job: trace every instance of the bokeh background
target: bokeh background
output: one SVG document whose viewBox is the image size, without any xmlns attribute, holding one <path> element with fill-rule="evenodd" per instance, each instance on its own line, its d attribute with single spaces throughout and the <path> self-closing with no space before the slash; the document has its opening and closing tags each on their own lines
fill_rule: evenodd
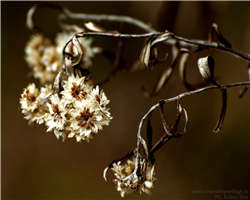
<svg viewBox="0 0 250 200">
<path fill-rule="evenodd" d="M 165 64 L 156 65 L 153 70 L 146 70 L 140 73 L 118 73 L 115 78 L 104 87 L 105 93 L 111 101 L 110 106 L 113 119 L 110 126 L 104 128 L 100 135 L 89 143 L 84 142 L 78 143 L 73 139 L 68 139 L 64 142 L 57 140 L 52 132 L 47 133 L 44 125 L 30 127 L 19 109 L 19 98 L 23 90 L 29 83 L 34 82 L 38 85 L 38 81 L 27 76 L 30 70 L 24 60 L 24 48 L 32 32 L 25 27 L 26 12 L 37 2 L 3 2 L 1 4 L 1 189 L 2 199 L 121 199 L 112 182 L 113 176 L 112 171 L 107 174 L 108 182 L 104 181 L 102 174 L 104 169 L 111 161 L 124 155 L 136 147 L 136 134 L 140 120 L 147 110 L 161 98 L 169 98 L 186 91 L 185 87 L 181 84 L 178 78 L 178 68 L 176 68 L 170 80 L 162 92 L 155 97 L 149 98 L 144 97 L 141 89 L 144 85 L 148 90 L 152 90 Z M 126 195 L 125 199 L 215 199 L 215 193 L 194 194 L 193 190 L 225 190 L 236 189 L 247 190 L 250 194 L 249 135 L 249 90 L 242 99 L 238 98 L 239 87 L 228 90 L 228 107 L 223 127 L 220 133 L 212 132 L 220 112 L 221 106 L 221 91 L 213 90 L 193 96 L 183 98 L 181 102 L 189 114 L 189 123 L 186 135 L 179 139 L 172 139 L 155 153 L 156 161 L 156 184 L 151 196 L 144 195 Z M 192 39 L 207 39 L 208 33 L 213 22 L 217 23 L 223 35 L 232 45 L 236 49 L 250 53 L 250 2 L 229 2 L 225 1 L 217 2 L 131 2 L 86 2 L 78 1 L 76 2 L 56 2 L 74 12 L 81 12 L 97 14 L 115 14 L 132 16 L 152 25 L 156 29 L 160 31 L 168 29 L 177 35 Z M 202 81 L 196 65 L 197 58 L 212 53 L 215 60 L 215 75 L 218 83 L 223 84 L 247 80 L 247 62 L 229 54 L 217 51 L 195 54 L 188 59 L 187 74 L 188 80 L 193 83 Z M 34 17 L 35 22 L 41 27 L 44 35 L 52 40 L 60 30 L 56 19 L 59 11 L 44 8 L 38 11 Z M 111 67 L 111 63 L 102 56 L 98 56 L 94 58 L 93 77 L 99 81 L 104 79 Z M 126 40 L 126 44 L 123 58 L 132 60 L 138 57 L 143 40 L 134 41 Z M 164 134 L 158 110 L 153 113 L 153 130 L 154 142 Z M 93 44 L 116 52 L 117 40 L 109 38 L 95 38 Z M 171 124 L 175 117 L 175 102 L 164 106 L 167 119 Z M 119 29 L 119 23 L 95 22 L 108 30 L 114 30 Z M 143 33 L 139 29 L 127 24 L 124 31 L 134 33 Z"/>
</svg>

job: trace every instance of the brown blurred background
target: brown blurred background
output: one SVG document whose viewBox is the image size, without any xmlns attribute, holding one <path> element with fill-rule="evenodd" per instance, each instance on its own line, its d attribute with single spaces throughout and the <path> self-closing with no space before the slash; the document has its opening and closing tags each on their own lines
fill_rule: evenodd
<svg viewBox="0 0 250 200">
<path fill-rule="evenodd" d="M 145 86 L 148 90 L 152 90 L 161 71 L 164 67 L 164 63 L 156 66 L 153 71 L 147 70 L 140 73 L 118 73 L 116 77 L 104 87 L 105 93 L 111 101 L 110 106 L 113 119 L 110 126 L 104 128 L 100 135 L 89 143 L 84 142 L 78 143 L 73 139 L 68 139 L 64 142 L 58 141 L 52 132 L 47 133 L 44 125 L 30 127 L 19 109 L 19 98 L 23 90 L 29 83 L 35 82 L 37 86 L 39 81 L 26 77 L 30 70 L 24 60 L 24 48 L 32 32 L 25 27 L 26 12 L 37 2 L 1 2 L 1 105 L 1 187 L 2 199 L 121 199 L 112 182 L 113 174 L 109 171 L 107 175 L 108 183 L 104 181 L 102 174 L 104 169 L 111 161 L 124 155 L 136 147 L 136 134 L 140 120 L 147 110 L 161 98 L 169 98 L 186 91 L 185 87 L 178 81 L 178 68 L 176 68 L 170 80 L 162 92 L 154 98 L 144 98 L 141 87 Z M 189 125 L 186 135 L 179 139 L 172 139 L 155 153 L 156 161 L 156 186 L 152 191 L 152 196 L 140 195 L 125 195 L 126 199 L 214 199 L 216 194 L 193 194 L 193 190 L 223 190 L 236 189 L 247 190 L 250 194 L 249 135 L 249 92 L 241 99 L 237 98 L 239 88 L 228 89 L 228 107 L 223 127 L 220 133 L 212 132 L 220 112 L 221 106 L 221 92 L 214 90 L 184 98 L 180 101 L 189 114 Z M 73 12 L 128 15 L 149 23 L 159 31 L 168 30 L 173 31 L 176 35 L 192 39 L 207 39 L 208 33 L 213 22 L 218 24 L 223 36 L 230 42 L 235 49 L 250 53 L 250 2 L 110 2 L 78 2 L 57 2 Z M 215 60 L 215 75 L 219 84 L 226 84 L 232 82 L 247 81 L 247 62 L 242 59 L 223 52 L 213 51 L 213 56 Z M 34 20 L 42 29 L 45 36 L 53 40 L 56 33 L 60 31 L 56 18 L 59 12 L 51 9 L 44 9 L 38 11 L 35 15 Z M 110 68 L 110 62 L 101 56 L 97 56 L 94 60 L 93 77 L 100 81 L 104 79 Z M 196 63 L 198 57 L 205 56 L 208 52 L 192 55 L 188 61 L 187 74 L 189 82 L 201 82 Z M 126 40 L 124 59 L 135 59 L 139 53 L 144 40 L 134 41 Z M 164 134 L 158 110 L 153 113 L 153 126 L 154 142 Z M 109 38 L 94 38 L 94 45 L 109 49 L 115 52 L 117 40 Z M 171 124 L 175 117 L 175 102 L 165 106 L 165 114 Z M 119 29 L 119 24 L 95 22 L 109 30 Z M 138 33 L 142 31 L 130 25 L 126 25 L 125 32 Z"/>
</svg>

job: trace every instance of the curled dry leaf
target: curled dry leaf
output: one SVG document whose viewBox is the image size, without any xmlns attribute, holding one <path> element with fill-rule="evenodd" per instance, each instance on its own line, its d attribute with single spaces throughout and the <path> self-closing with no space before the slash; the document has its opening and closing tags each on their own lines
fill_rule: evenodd
<svg viewBox="0 0 250 200">
<path fill-rule="evenodd" d="M 84 23 L 84 27 L 91 31 L 96 32 L 105 32 L 105 30 L 99 26 L 98 26 L 92 22 L 87 22 L 89 23 Z"/>
<path fill-rule="evenodd" d="M 168 81 L 172 74 L 174 69 L 177 58 L 179 54 L 179 51 L 175 44 L 174 46 L 173 44 L 171 51 L 171 56 L 169 57 L 170 61 L 162 71 L 158 80 L 154 88 L 151 93 L 146 90 L 145 87 L 142 88 L 143 92 L 146 97 L 151 97 L 156 95 L 161 91 Z"/>
<path fill-rule="evenodd" d="M 152 35 L 146 40 L 146 43 L 144 45 L 139 57 L 139 61 L 143 64 L 148 68 L 148 66 L 150 55 L 151 47 L 152 39 L 156 36 Z"/>
<path fill-rule="evenodd" d="M 226 112 L 227 104 L 227 90 L 224 88 L 222 91 L 222 108 L 220 116 L 217 121 L 216 125 L 213 131 L 214 132 L 216 133 L 220 131 L 222 127 L 224 120 Z"/>
<path fill-rule="evenodd" d="M 181 52 L 181 55 L 179 61 L 179 77 L 181 81 L 185 86 L 188 90 L 192 90 L 192 88 L 191 84 L 188 83 L 186 79 L 186 63 L 188 58 L 190 54 L 189 52 Z"/>
<path fill-rule="evenodd" d="M 201 50 L 200 49 L 197 45 L 195 48 L 185 49 L 187 48 L 181 48 L 180 52 L 179 67 L 179 77 L 181 81 L 189 91 L 197 89 L 209 85 L 210 82 L 204 82 L 195 84 L 191 84 L 187 81 L 186 74 L 186 64 L 188 59 L 190 55 L 190 54 Z"/>
<path fill-rule="evenodd" d="M 118 34 L 119 32 L 115 30 L 108 31 L 97 25 L 92 22 L 87 22 L 89 23 L 85 23 L 83 24 L 85 28 L 89 30 L 89 31 L 96 32 L 111 33 Z"/>
<path fill-rule="evenodd" d="M 212 57 L 210 56 L 206 56 L 208 57 L 203 57 L 198 59 L 198 63 L 197 61 L 199 71 L 204 81 L 207 82 L 211 81 L 214 77 L 213 73 L 214 69 L 214 61 Z"/>
<path fill-rule="evenodd" d="M 54 81 L 53 86 L 53 91 L 58 92 L 60 92 L 62 89 L 61 83 L 62 81 L 63 71 L 61 70 L 57 75 Z"/>
<path fill-rule="evenodd" d="M 76 65 L 82 60 L 83 52 L 81 45 L 79 41 L 76 37 L 76 36 L 77 35 L 73 36 L 72 41 L 73 54 L 72 61 L 72 66 Z"/>
<path fill-rule="evenodd" d="M 165 31 L 164 33 L 157 36 L 153 35 L 150 36 L 146 41 L 146 42 L 143 47 L 141 53 L 139 57 L 139 61 L 143 64 L 148 68 L 152 68 L 154 64 L 161 62 L 157 59 L 159 54 L 158 49 L 156 46 L 157 43 L 163 42 L 171 38 L 172 37 L 172 33 L 168 32 L 170 31 Z"/>
<path fill-rule="evenodd" d="M 213 60 L 212 56 L 208 56 L 206 57 L 205 57 L 198 59 L 198 63 L 197 61 L 199 71 L 203 79 L 206 83 L 209 83 L 210 82 L 219 87 L 220 87 L 216 82 L 214 79 L 214 58 Z"/>
<path fill-rule="evenodd" d="M 186 133 L 187 126 L 188 122 L 188 118 L 186 110 L 180 106 L 182 105 L 179 104 L 179 100 L 177 100 L 177 115 L 176 120 L 174 124 L 171 128 L 169 127 L 164 116 L 163 110 L 164 100 L 159 100 L 159 109 L 162 121 L 163 127 L 167 135 L 175 137 L 180 137 L 184 134 Z M 185 121 L 184 128 L 182 133 L 177 133 L 178 126 L 182 111 L 184 111 L 185 117 Z"/>
<path fill-rule="evenodd" d="M 211 33 L 210 31 L 208 41 L 211 42 L 212 42 L 212 36 L 214 30 L 215 32 L 215 33 L 221 43 L 225 45 L 226 47 L 231 48 L 231 44 L 224 38 L 220 32 L 217 24 L 215 23 L 213 23 L 212 26 Z"/>
</svg>

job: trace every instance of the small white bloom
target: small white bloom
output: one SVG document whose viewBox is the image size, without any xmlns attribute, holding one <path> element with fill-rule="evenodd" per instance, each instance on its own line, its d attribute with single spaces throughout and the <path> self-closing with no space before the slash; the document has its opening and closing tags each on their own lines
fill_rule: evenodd
<svg viewBox="0 0 250 200">
<path fill-rule="evenodd" d="M 109 108 L 107 108 L 108 103 L 109 105 L 110 100 L 108 100 L 103 90 L 99 92 L 99 87 L 98 85 L 94 88 L 93 88 L 89 95 L 89 96 L 94 103 L 95 101 L 95 106 L 99 109 L 100 109 L 102 116 L 102 125 L 109 125 L 109 123 L 112 118 L 109 111 Z"/>
<path fill-rule="evenodd" d="M 71 112 L 73 120 L 72 119 L 71 125 L 72 129 L 78 132 L 81 137 L 82 135 L 88 138 L 90 138 L 94 135 L 98 133 L 98 131 L 102 129 L 102 127 L 101 123 L 102 117 L 98 111 L 93 106 L 92 102 L 87 100 L 82 100 L 80 103 L 79 101 L 75 102 L 75 110 L 74 108 Z"/>
<path fill-rule="evenodd" d="M 57 72 L 61 70 L 62 64 L 61 54 L 59 54 L 54 46 L 50 46 L 46 48 L 45 48 L 44 52 L 41 58 L 41 62 L 46 66 L 46 71 L 49 71 L 57 73 Z"/>
<path fill-rule="evenodd" d="M 53 130 L 53 129 L 62 130 L 64 129 L 65 121 L 66 123 L 66 118 L 65 113 L 66 115 L 67 110 L 64 106 L 63 102 L 62 101 L 58 96 L 59 95 L 55 94 L 50 97 L 51 102 L 50 102 L 47 104 L 49 109 L 50 115 L 47 116 L 45 120 L 48 127 L 47 132 Z"/>
<path fill-rule="evenodd" d="M 39 99 L 39 95 L 40 93 L 38 89 L 36 87 L 34 83 L 30 84 L 29 84 L 27 88 L 25 88 L 23 93 L 21 94 L 20 105 L 21 103 L 21 108 L 26 111 L 30 111 L 32 112 L 36 109 L 38 108 Z"/>
<path fill-rule="evenodd" d="M 80 78 L 79 79 L 78 74 L 75 78 L 73 74 L 70 76 L 69 76 L 67 81 L 65 81 L 64 90 L 60 93 L 63 95 L 63 99 L 65 99 L 65 103 L 73 103 L 73 102 L 82 100 L 87 98 L 87 94 L 91 91 L 92 88 L 93 87 L 88 84 L 86 84 L 84 83 L 85 77 Z"/>
<path fill-rule="evenodd" d="M 43 55 L 44 50 L 46 47 L 51 45 L 50 41 L 49 40 L 44 38 L 42 34 L 34 34 L 33 36 L 32 34 L 25 48 L 25 59 L 30 67 L 32 68 L 34 66 L 40 65 L 41 60 L 41 56 Z"/>
</svg>

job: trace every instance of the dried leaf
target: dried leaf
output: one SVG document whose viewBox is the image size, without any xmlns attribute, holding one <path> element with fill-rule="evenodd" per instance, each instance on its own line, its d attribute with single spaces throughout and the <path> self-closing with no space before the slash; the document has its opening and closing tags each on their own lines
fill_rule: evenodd
<svg viewBox="0 0 250 200">
<path fill-rule="evenodd" d="M 168 31 L 165 31 L 164 33 L 156 37 L 152 42 L 151 46 L 153 46 L 158 43 L 161 42 L 163 42 L 171 38 L 172 35 L 173 34 Z"/>
<path fill-rule="evenodd" d="M 201 83 L 193 84 L 188 83 L 188 82 L 186 78 L 186 66 L 187 60 L 191 52 L 192 53 L 200 50 L 198 49 L 200 48 L 193 49 L 191 50 L 182 48 L 180 51 L 181 52 L 179 62 L 179 77 L 181 81 L 189 91 L 194 90 L 198 88 L 204 87 L 210 84 L 210 82 L 205 82 Z"/>
<path fill-rule="evenodd" d="M 78 75 L 78 77 L 83 77 L 83 76 L 85 77 L 85 81 L 86 81 L 90 80 L 91 76 L 90 71 L 88 69 L 84 69 L 78 64 L 74 66 L 73 67 L 74 76 Z"/>
<path fill-rule="evenodd" d="M 146 41 L 145 45 L 143 47 L 139 57 L 139 61 L 143 64 L 148 68 L 149 58 L 150 58 L 151 46 L 153 36 L 150 36 Z"/>
<path fill-rule="evenodd" d="M 135 60 L 129 67 L 128 70 L 132 72 L 139 72 L 146 69 L 145 67 L 146 66 L 142 64 L 139 60 Z"/>
<path fill-rule="evenodd" d="M 91 31 L 96 32 L 104 32 L 107 30 L 105 30 L 99 26 L 95 24 L 92 22 L 87 22 L 89 23 L 84 23 L 84 27 Z"/>
<path fill-rule="evenodd" d="M 145 87 L 142 88 L 143 92 L 146 97 L 151 97 L 157 95 L 163 88 L 164 87 L 171 76 L 173 72 L 174 68 L 179 52 L 178 48 L 174 45 L 173 44 L 171 52 L 170 63 L 163 69 L 162 73 L 161 73 L 156 85 L 150 94 L 146 89 L 145 88 Z"/>
<path fill-rule="evenodd" d="M 164 116 L 163 111 L 164 100 L 159 100 L 159 106 L 160 114 L 163 126 L 164 129 L 167 135 L 172 136 L 173 136 L 174 132 L 168 125 L 166 121 Z"/>
<path fill-rule="evenodd" d="M 182 52 L 181 55 L 179 62 L 179 77 L 181 81 L 185 86 L 188 90 L 192 90 L 192 85 L 187 82 L 186 77 L 186 63 L 188 58 L 190 54 L 189 52 Z"/>
<path fill-rule="evenodd" d="M 222 108 L 220 116 L 217 121 L 216 125 L 213 131 L 214 132 L 216 133 L 220 131 L 222 127 L 224 120 L 226 112 L 227 104 L 227 90 L 224 88 L 222 91 Z"/>
<path fill-rule="evenodd" d="M 72 41 L 73 59 L 72 57 L 72 61 L 71 59 L 72 63 L 72 66 L 77 65 L 81 60 L 83 55 L 83 51 L 81 45 L 79 41 L 76 37 L 77 36 L 73 36 Z"/>
<path fill-rule="evenodd" d="M 214 30 L 215 32 L 215 33 L 221 43 L 225 45 L 226 47 L 231 48 L 231 44 L 224 38 L 220 32 L 217 24 L 215 23 L 213 23 L 212 26 L 211 33 L 210 31 L 208 40 L 211 42 L 212 40 L 212 36 Z"/>
<path fill-rule="evenodd" d="M 214 68 L 214 61 L 212 57 L 210 56 L 206 56 L 208 57 L 203 57 L 198 59 L 198 63 L 197 61 L 199 71 L 202 77 L 205 82 L 208 82 L 212 80 L 214 76 L 213 74 Z"/>
<path fill-rule="evenodd" d="M 155 152 L 159 149 L 168 141 L 173 137 L 168 135 L 169 134 L 164 134 L 155 144 L 151 149 L 149 152 L 149 155 L 153 154 Z"/>
<path fill-rule="evenodd" d="M 159 60 L 157 60 L 158 56 L 158 49 L 155 45 L 160 42 L 163 42 L 171 38 L 172 34 L 169 32 L 167 31 L 162 34 L 157 36 L 157 38 L 155 35 L 151 35 L 147 40 L 145 44 L 142 49 L 141 53 L 139 57 L 139 61 L 143 64 L 148 68 L 151 68 L 155 65 L 153 64 L 159 63 Z"/>
<path fill-rule="evenodd" d="M 59 92 L 62 91 L 62 86 L 61 85 L 63 73 L 63 71 L 60 71 L 57 75 L 54 81 L 53 85 L 53 89 L 55 92 Z"/>
<path fill-rule="evenodd" d="M 182 105 L 179 104 L 179 99 L 177 102 L 177 116 L 175 124 L 172 127 L 172 128 L 169 127 L 165 119 L 163 112 L 163 108 L 164 100 L 160 100 L 159 103 L 159 108 L 162 121 L 163 127 L 167 135 L 175 137 L 180 137 L 184 134 L 186 133 L 187 126 L 188 122 L 188 118 L 186 110 L 180 106 Z M 178 125 L 180 118 L 180 117 L 182 110 L 184 111 L 185 117 L 185 121 L 184 128 L 182 133 L 177 133 Z"/>
</svg>

